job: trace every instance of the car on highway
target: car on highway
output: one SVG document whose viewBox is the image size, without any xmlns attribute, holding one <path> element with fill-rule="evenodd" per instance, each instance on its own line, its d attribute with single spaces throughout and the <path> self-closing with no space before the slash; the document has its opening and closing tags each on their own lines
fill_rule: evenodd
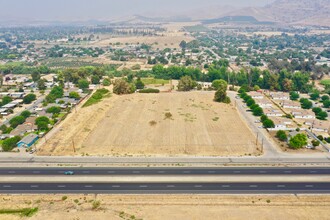
<svg viewBox="0 0 330 220">
<path fill-rule="evenodd" d="M 72 171 L 65 171 L 64 174 L 67 175 L 74 175 L 74 172 Z"/>
</svg>

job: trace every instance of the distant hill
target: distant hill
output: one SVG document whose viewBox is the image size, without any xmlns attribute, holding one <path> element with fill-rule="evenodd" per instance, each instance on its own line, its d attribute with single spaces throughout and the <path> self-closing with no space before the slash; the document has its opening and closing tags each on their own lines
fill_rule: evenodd
<svg viewBox="0 0 330 220">
<path fill-rule="evenodd" d="M 209 11 L 210 16 L 202 20 L 207 23 L 228 22 L 248 22 L 252 23 L 257 21 L 258 22 L 275 22 L 285 24 L 319 25 L 320 26 L 330 26 L 330 0 L 277 0 L 263 7 L 254 7 L 234 8 L 230 11 L 230 7 L 224 7 L 228 10 L 222 10 L 214 9 Z M 214 15 L 214 11 L 218 11 L 218 15 L 216 18 Z M 201 8 L 200 12 L 202 13 L 205 11 Z M 190 16 L 194 19 L 194 14 Z"/>
</svg>

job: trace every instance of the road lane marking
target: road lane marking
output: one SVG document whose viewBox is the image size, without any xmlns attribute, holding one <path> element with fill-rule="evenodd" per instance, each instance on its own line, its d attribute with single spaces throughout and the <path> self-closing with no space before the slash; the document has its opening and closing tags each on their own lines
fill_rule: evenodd
<svg viewBox="0 0 330 220">
<path fill-rule="evenodd" d="M 215 171 L 208 171 L 208 173 L 215 173 Z"/>
<path fill-rule="evenodd" d="M 120 185 L 112 185 L 113 188 L 120 188 Z"/>
<path fill-rule="evenodd" d="M 89 172 L 91 171 L 82 171 L 82 173 L 87 174 L 91 173 Z"/>
<path fill-rule="evenodd" d="M 115 171 L 107 171 L 107 173 L 111 173 L 112 174 L 117 172 Z"/>
<path fill-rule="evenodd" d="M 165 171 L 157 171 L 157 173 L 165 173 Z"/>
<path fill-rule="evenodd" d="M 143 188 L 147 188 L 149 186 L 145 185 L 141 185 L 138 187 Z"/>
<path fill-rule="evenodd" d="M 191 173 L 190 171 L 184 171 L 182 172 L 186 174 Z"/>
<path fill-rule="evenodd" d="M 267 171 L 258 171 L 258 173 L 267 173 Z"/>
<path fill-rule="evenodd" d="M 57 185 L 58 188 L 65 188 L 67 186 L 63 185 Z"/>
<path fill-rule="evenodd" d="M 34 188 L 38 188 L 40 186 L 36 185 L 32 185 L 29 187 Z"/>
<path fill-rule="evenodd" d="M 139 171 L 132 171 L 133 174 L 138 174 L 142 172 Z"/>
<path fill-rule="evenodd" d="M 284 188 L 286 186 L 284 185 L 277 185 L 278 188 Z"/>
<path fill-rule="evenodd" d="M 170 188 L 174 188 L 176 186 L 172 185 L 167 185 L 166 187 Z"/>
<path fill-rule="evenodd" d="M 202 188 L 204 186 L 200 185 L 194 185 L 195 188 Z"/>
<path fill-rule="evenodd" d="M 310 188 L 314 187 L 314 185 L 305 185 L 305 187 Z"/>
<path fill-rule="evenodd" d="M 86 185 L 83 187 L 88 188 L 92 188 L 94 186 L 90 185 Z"/>
<path fill-rule="evenodd" d="M 39 171 L 33 171 L 34 174 L 39 174 L 41 172 Z"/>
<path fill-rule="evenodd" d="M 11 188 L 11 185 L 3 185 L 4 188 Z"/>
<path fill-rule="evenodd" d="M 233 173 L 241 173 L 241 171 L 233 171 Z"/>
<path fill-rule="evenodd" d="M 317 173 L 317 171 L 310 171 L 310 173 Z"/>
<path fill-rule="evenodd" d="M 15 171 L 8 171 L 9 174 L 13 174 L 17 172 Z"/>
<path fill-rule="evenodd" d="M 284 173 L 292 173 L 292 171 L 284 171 Z"/>
<path fill-rule="evenodd" d="M 257 188 L 259 186 L 255 185 L 249 185 L 249 187 L 253 188 Z"/>
<path fill-rule="evenodd" d="M 221 187 L 226 188 L 230 187 L 230 185 L 221 185 Z"/>
</svg>

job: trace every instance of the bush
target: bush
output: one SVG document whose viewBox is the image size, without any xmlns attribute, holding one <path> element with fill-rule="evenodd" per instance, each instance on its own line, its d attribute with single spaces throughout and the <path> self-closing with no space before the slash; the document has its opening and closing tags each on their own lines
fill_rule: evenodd
<svg viewBox="0 0 330 220">
<path fill-rule="evenodd" d="M 47 113 L 58 114 L 61 112 L 61 108 L 57 106 L 53 106 L 49 108 L 46 110 Z"/>
<path fill-rule="evenodd" d="M 118 95 L 129 94 L 133 93 L 135 91 L 132 91 L 131 86 L 126 80 L 122 79 L 119 79 L 115 80 L 113 87 L 113 92 Z"/>
<path fill-rule="evenodd" d="M 314 148 L 320 145 L 320 142 L 316 140 L 312 140 L 312 144 Z"/>
<path fill-rule="evenodd" d="M 297 135 L 291 138 L 289 142 L 289 147 L 293 149 L 299 149 L 308 144 L 307 140 L 308 142 L 307 136 L 304 134 L 297 134 Z"/>
<path fill-rule="evenodd" d="M 64 201 L 69 197 L 66 196 L 62 196 L 62 201 Z"/>
<path fill-rule="evenodd" d="M 299 95 L 297 92 L 290 92 L 290 99 L 294 101 L 299 99 L 300 96 Z"/>
<path fill-rule="evenodd" d="M 258 108 L 254 108 L 252 111 L 254 116 L 262 116 L 264 113 L 262 108 L 260 107 L 256 107 Z"/>
<path fill-rule="evenodd" d="M 22 114 L 19 114 L 25 118 L 25 119 L 31 116 L 31 112 L 27 110 L 26 110 L 20 113 Z"/>
<path fill-rule="evenodd" d="M 108 79 L 104 79 L 102 83 L 104 87 L 105 86 L 110 86 L 111 85 L 111 81 Z"/>
<path fill-rule="evenodd" d="M 36 95 L 34 94 L 30 94 L 26 95 L 23 99 L 23 103 L 25 104 L 29 104 L 33 102 L 35 99 L 36 101 Z"/>
<path fill-rule="evenodd" d="M 76 92 L 73 91 L 69 93 L 69 98 L 74 98 L 72 99 L 79 100 L 80 99 L 80 95 Z"/>
<path fill-rule="evenodd" d="M 273 121 L 269 119 L 267 119 L 262 122 L 264 127 L 267 128 L 274 128 L 275 126 Z"/>
<path fill-rule="evenodd" d="M 160 90 L 159 89 L 147 88 L 148 89 L 143 89 L 138 92 L 140 93 L 160 93 Z"/>
<path fill-rule="evenodd" d="M 109 90 L 102 88 L 104 89 L 98 89 L 87 101 L 83 106 L 83 107 L 87 107 L 97 103 L 101 101 L 105 95 L 109 94 Z"/>
<path fill-rule="evenodd" d="M 276 137 L 281 141 L 287 141 L 287 135 L 285 131 L 281 130 L 280 130 L 276 133 Z"/>
<path fill-rule="evenodd" d="M 92 207 L 93 211 L 94 210 L 99 208 L 101 204 L 101 202 L 96 200 L 94 202 L 93 200 Z"/>
<path fill-rule="evenodd" d="M 301 107 L 304 109 L 308 109 L 312 108 L 313 104 L 312 102 L 305 98 L 301 98 L 303 99 L 300 99 Z"/>
<path fill-rule="evenodd" d="M 12 138 L 9 138 L 3 141 L 2 146 L 3 151 L 7 152 L 12 150 L 12 149 L 16 147 L 16 144 L 22 139 L 18 136 L 16 136 Z"/>
<path fill-rule="evenodd" d="M 13 118 L 9 121 L 9 122 L 11 126 L 11 127 L 15 128 L 19 125 L 24 123 L 25 121 L 25 117 L 21 116 L 17 116 Z"/>
</svg>

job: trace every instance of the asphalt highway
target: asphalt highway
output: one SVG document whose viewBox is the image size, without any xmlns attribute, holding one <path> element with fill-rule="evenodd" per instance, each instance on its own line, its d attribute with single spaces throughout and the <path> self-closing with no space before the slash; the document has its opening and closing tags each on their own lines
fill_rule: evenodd
<svg viewBox="0 0 330 220">
<path fill-rule="evenodd" d="M 101 194 L 268 194 L 330 194 L 330 183 L 303 182 L 299 183 L 285 182 L 270 183 L 258 182 L 234 183 L 223 183 L 219 182 L 217 183 L 138 183 L 0 183 L 0 193 L 9 194 L 51 194 L 55 193 L 68 194 L 86 194 L 90 193 Z"/>
<path fill-rule="evenodd" d="M 61 167 L 57 168 L 34 168 L 0 168 L 0 176 L 2 175 L 11 176 L 20 175 L 24 176 L 45 175 L 53 176 L 58 175 L 63 175 L 67 171 L 73 171 L 75 176 L 78 175 L 98 175 L 102 176 L 107 175 L 115 176 L 128 175 L 145 175 L 149 176 L 156 175 L 158 176 L 163 175 L 175 175 L 179 176 L 190 175 L 330 175 L 330 167 L 317 167 L 287 168 L 259 167 L 232 167 L 210 168 L 140 168 L 93 168 L 65 168 Z"/>
</svg>

